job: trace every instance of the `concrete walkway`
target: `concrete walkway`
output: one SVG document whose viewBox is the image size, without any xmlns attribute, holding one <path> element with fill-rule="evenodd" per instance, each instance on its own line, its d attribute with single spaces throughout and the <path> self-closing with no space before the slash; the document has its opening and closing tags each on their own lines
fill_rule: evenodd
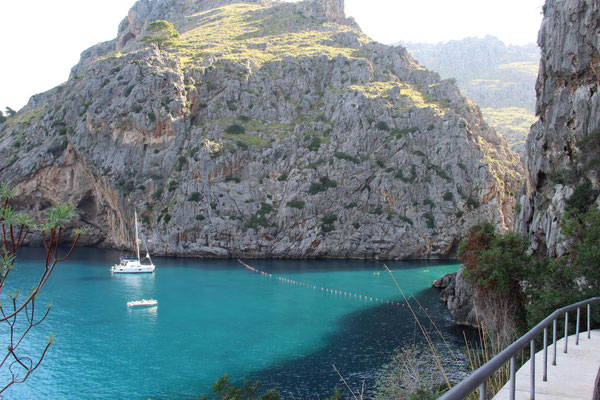
<svg viewBox="0 0 600 400">
<path fill-rule="evenodd" d="M 548 382 L 542 382 L 543 364 L 543 350 L 537 353 L 535 359 L 535 400 L 573 399 L 593 400 L 596 390 L 596 381 L 600 367 L 600 330 L 591 331 L 591 339 L 587 339 L 587 331 L 580 333 L 578 346 L 575 345 L 575 335 L 569 337 L 568 344 L 568 353 L 564 354 L 564 339 L 557 341 L 557 366 L 552 366 L 553 351 L 551 333 L 550 328 L 548 342 Z M 516 399 L 530 399 L 530 361 L 527 361 L 519 370 L 516 375 Z M 507 383 L 503 388 L 494 398 L 500 400 L 509 399 L 509 394 L 510 383 Z"/>
</svg>

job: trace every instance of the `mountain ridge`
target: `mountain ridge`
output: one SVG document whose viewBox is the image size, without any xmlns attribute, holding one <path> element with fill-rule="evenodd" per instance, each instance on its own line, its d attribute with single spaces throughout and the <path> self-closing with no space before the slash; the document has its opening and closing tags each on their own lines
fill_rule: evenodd
<svg viewBox="0 0 600 400">
<path fill-rule="evenodd" d="M 351 20 L 342 19 L 343 0 L 311 1 L 296 3 L 229 2 L 219 7 L 171 18 L 176 27 L 181 19 L 195 22 L 181 32 L 178 44 L 166 49 L 141 42 L 147 27 L 124 43 L 125 48 L 105 53 L 106 43 L 85 52 L 67 83 L 32 99 L 27 107 L 0 126 L 0 178 L 17 187 L 21 193 L 16 206 L 36 213 L 59 201 L 75 204 L 78 224 L 91 228 L 85 244 L 121 248 L 130 246 L 133 208 L 138 210 L 153 253 L 205 257 L 271 257 L 434 258 L 452 255 L 465 230 L 485 218 L 504 228 L 511 226 L 515 193 L 520 180 L 520 164 L 503 140 L 484 122 L 478 109 L 461 95 L 455 84 L 419 66 L 406 50 L 371 42 Z M 188 1 L 142 1 L 129 12 L 128 20 L 166 18 L 169 12 L 145 18 L 135 14 L 142 5 L 208 3 Z M 125 38 L 130 27 L 122 25 Z"/>
</svg>

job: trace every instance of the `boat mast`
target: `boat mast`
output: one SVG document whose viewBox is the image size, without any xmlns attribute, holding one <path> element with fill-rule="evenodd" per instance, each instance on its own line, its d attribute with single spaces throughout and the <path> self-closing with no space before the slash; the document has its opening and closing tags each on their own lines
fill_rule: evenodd
<svg viewBox="0 0 600 400">
<path fill-rule="evenodd" d="M 137 213 L 138 212 L 134 211 L 135 219 L 135 239 L 136 245 L 137 259 L 140 260 L 139 242 L 138 233 L 137 217 Z"/>
</svg>

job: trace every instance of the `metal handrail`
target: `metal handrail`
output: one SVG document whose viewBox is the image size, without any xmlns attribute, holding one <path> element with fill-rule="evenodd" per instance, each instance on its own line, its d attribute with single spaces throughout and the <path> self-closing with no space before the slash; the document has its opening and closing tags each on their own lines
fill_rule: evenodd
<svg viewBox="0 0 600 400">
<path fill-rule="evenodd" d="M 518 339 L 478 369 L 439 398 L 438 400 L 462 400 L 479 388 L 481 400 L 486 400 L 486 382 L 492 375 L 510 361 L 510 398 L 514 400 L 516 383 L 515 372 L 516 354 L 529 344 L 531 353 L 531 361 L 530 366 L 531 370 L 530 387 L 531 399 L 534 399 L 535 383 L 535 340 L 538 335 L 544 333 L 544 355 L 543 380 L 547 381 L 547 351 L 548 345 L 547 341 L 548 327 L 553 325 L 553 361 L 552 365 L 556 365 L 557 319 L 565 313 L 565 344 L 564 353 L 568 352 L 568 312 L 577 310 L 576 346 L 579 344 L 579 320 L 581 307 L 587 306 L 587 334 L 590 339 L 591 325 L 591 304 L 600 301 L 600 297 L 595 297 L 556 310 L 524 335 Z"/>
</svg>

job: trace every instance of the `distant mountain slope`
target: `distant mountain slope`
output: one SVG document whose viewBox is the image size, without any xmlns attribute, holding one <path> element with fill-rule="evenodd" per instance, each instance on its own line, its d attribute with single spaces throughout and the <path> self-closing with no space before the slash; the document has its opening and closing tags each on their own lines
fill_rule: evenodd
<svg viewBox="0 0 600 400">
<path fill-rule="evenodd" d="M 474 38 L 435 44 L 413 43 L 402 43 L 419 62 L 430 70 L 438 72 L 444 78 L 455 78 L 463 94 L 475 102 L 481 109 L 485 119 L 503 135 L 517 152 L 523 154 L 526 139 L 530 126 L 536 121 L 534 113 L 535 103 L 535 84 L 537 77 L 540 54 L 538 46 L 533 44 L 522 46 L 508 46 L 494 37 L 488 36 L 483 39 Z"/>
<path fill-rule="evenodd" d="M 475 105 L 460 95 L 457 85 L 423 68 L 404 49 L 371 42 L 351 19 L 345 19 L 343 0 L 317 0 L 289 3 L 254 0 L 139 0 L 120 25 L 117 39 L 86 49 L 67 83 L 32 99 L 24 109 L 0 126 L 0 178 L 19 188 L 21 195 L 15 206 L 38 212 L 62 200 L 77 205 L 78 223 L 92 228 L 86 243 L 112 247 L 127 247 L 131 241 L 133 210 L 137 209 L 154 253 L 214 257 L 332 257 L 387 258 L 442 257 L 452 254 L 465 231 L 481 220 L 493 220 L 498 226 L 510 227 L 521 170 L 517 157 L 484 121 Z M 169 20 L 181 34 L 177 39 L 169 24 L 156 20 Z"/>
</svg>

